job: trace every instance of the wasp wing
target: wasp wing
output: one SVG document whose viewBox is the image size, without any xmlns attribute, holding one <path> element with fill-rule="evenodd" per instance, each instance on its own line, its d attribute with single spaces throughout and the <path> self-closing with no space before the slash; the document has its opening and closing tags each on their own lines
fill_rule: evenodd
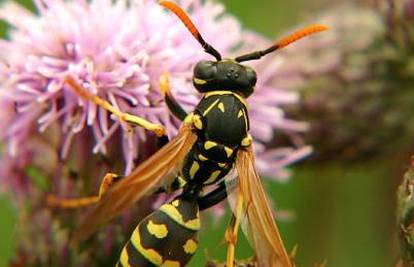
<svg viewBox="0 0 414 267">
<path fill-rule="evenodd" d="M 196 136 L 193 132 L 190 126 L 184 125 L 180 130 L 177 136 L 157 152 L 141 164 L 129 175 L 125 177 L 111 187 L 109 189 L 91 212 L 87 214 L 77 230 L 74 234 L 73 239 L 75 245 L 85 240 L 101 226 L 130 207 L 134 203 L 153 190 L 164 181 L 167 177 L 171 177 L 171 173 L 176 167 L 185 157 L 196 140 Z"/>
<path fill-rule="evenodd" d="M 248 238 L 254 248 L 257 259 L 260 266 L 273 267 L 292 267 L 294 266 L 285 248 L 275 221 L 259 176 L 255 168 L 254 161 L 255 161 L 252 146 L 247 149 L 240 149 L 237 155 L 236 164 L 236 168 L 239 176 L 238 187 L 243 197 L 243 202 L 244 213 L 247 219 L 247 231 Z"/>
</svg>

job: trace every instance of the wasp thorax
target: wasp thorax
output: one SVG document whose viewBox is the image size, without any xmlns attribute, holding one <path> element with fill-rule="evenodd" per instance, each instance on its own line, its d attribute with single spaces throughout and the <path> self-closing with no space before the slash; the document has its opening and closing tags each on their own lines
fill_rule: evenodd
<svg viewBox="0 0 414 267">
<path fill-rule="evenodd" d="M 224 60 L 220 61 L 202 61 L 197 64 L 194 69 L 194 75 L 193 82 L 198 91 L 202 93 L 218 90 L 226 90 L 233 91 L 240 94 L 245 97 L 249 96 L 253 93 L 257 78 L 256 73 L 252 68 L 240 64 L 232 60 Z"/>
</svg>

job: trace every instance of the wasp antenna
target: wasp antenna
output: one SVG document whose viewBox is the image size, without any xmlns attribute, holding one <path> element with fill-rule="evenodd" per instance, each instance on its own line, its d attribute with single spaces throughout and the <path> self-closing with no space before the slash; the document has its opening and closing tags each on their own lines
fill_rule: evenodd
<svg viewBox="0 0 414 267">
<path fill-rule="evenodd" d="M 173 2 L 169 1 L 162 0 L 158 2 L 162 6 L 168 9 L 174 13 L 183 23 L 185 26 L 195 38 L 202 46 L 206 52 L 214 56 L 217 60 L 218 61 L 220 61 L 222 57 L 218 51 L 205 41 L 199 32 L 194 24 L 184 10 L 181 9 L 178 5 Z"/>
<path fill-rule="evenodd" d="M 290 44 L 300 39 L 313 34 L 316 33 L 327 30 L 329 28 L 327 27 L 328 26 L 316 24 L 318 25 L 312 25 L 304 28 L 284 38 L 278 42 L 277 42 L 275 46 L 279 49 L 285 47 Z"/>
<path fill-rule="evenodd" d="M 259 59 L 264 56 L 275 51 L 285 47 L 294 42 L 307 36 L 329 29 L 328 27 L 324 25 L 316 24 L 317 25 L 312 25 L 299 30 L 275 43 L 275 44 L 268 48 L 264 50 L 254 52 L 244 55 L 240 56 L 234 59 L 238 62 L 240 62 Z"/>
</svg>

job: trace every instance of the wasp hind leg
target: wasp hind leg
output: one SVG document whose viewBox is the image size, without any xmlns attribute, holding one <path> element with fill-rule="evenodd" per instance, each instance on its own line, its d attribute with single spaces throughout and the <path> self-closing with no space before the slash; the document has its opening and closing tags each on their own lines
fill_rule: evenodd
<svg viewBox="0 0 414 267">
<path fill-rule="evenodd" d="M 213 206 L 214 206 L 224 200 L 227 196 L 228 195 L 226 186 L 225 182 L 221 182 L 217 188 L 207 194 L 203 196 L 198 198 L 197 200 L 199 207 L 200 211 L 202 211 L 208 209 Z"/>
<path fill-rule="evenodd" d="M 95 196 L 85 197 L 69 199 L 56 197 L 55 195 L 48 195 L 46 200 L 48 206 L 66 209 L 74 209 L 83 207 L 91 205 L 97 203 L 102 197 L 106 193 L 110 186 L 123 177 L 119 175 L 109 173 L 104 176 L 103 180 L 100 185 L 99 194 Z"/>
</svg>

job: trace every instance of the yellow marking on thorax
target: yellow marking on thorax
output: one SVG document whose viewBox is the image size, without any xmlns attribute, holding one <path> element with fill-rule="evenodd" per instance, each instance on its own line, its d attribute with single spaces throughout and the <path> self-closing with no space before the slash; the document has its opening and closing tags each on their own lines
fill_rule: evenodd
<svg viewBox="0 0 414 267">
<path fill-rule="evenodd" d="M 199 154 L 198 157 L 201 161 L 206 161 L 209 159 L 201 154 Z"/>
<path fill-rule="evenodd" d="M 244 114 L 243 110 L 241 109 L 238 114 L 238 118 L 242 117 Z"/>
<path fill-rule="evenodd" d="M 233 149 L 226 147 L 224 147 L 226 153 L 228 158 L 230 158 L 230 157 L 233 153 Z"/>
<path fill-rule="evenodd" d="M 242 140 L 241 144 L 243 147 L 247 147 L 251 145 L 252 143 L 252 138 L 250 134 L 249 134 Z"/>
<path fill-rule="evenodd" d="M 222 112 L 224 113 L 225 111 L 225 107 L 223 103 L 222 102 L 218 104 L 218 109 Z"/>
<path fill-rule="evenodd" d="M 204 148 L 207 150 L 209 150 L 214 147 L 218 145 L 216 142 L 210 141 L 206 141 L 204 144 Z"/>
<path fill-rule="evenodd" d="M 226 167 L 227 163 L 217 163 L 218 166 L 222 168 Z"/>
<path fill-rule="evenodd" d="M 182 226 L 188 229 L 196 231 L 200 229 L 200 225 L 201 225 L 199 217 L 199 213 L 197 210 L 197 215 L 195 219 L 190 220 L 186 222 L 184 222 L 182 215 L 178 210 L 177 208 L 172 205 L 168 204 L 165 204 L 161 206 L 159 210 L 163 212 L 167 215 L 173 220 Z"/>
<path fill-rule="evenodd" d="M 168 230 L 166 225 L 162 224 L 155 224 L 150 219 L 147 225 L 147 229 L 149 233 L 159 239 L 165 238 L 168 234 Z"/>
<path fill-rule="evenodd" d="M 205 116 L 217 105 L 220 100 L 221 99 L 218 99 L 215 101 L 204 111 L 203 116 Z"/>
<path fill-rule="evenodd" d="M 249 107 L 248 103 L 246 101 L 243 97 L 236 93 L 231 91 L 219 90 L 215 91 L 213 91 L 206 93 L 204 97 L 207 98 L 211 96 L 220 95 L 232 95 L 239 99 L 240 102 L 247 108 Z"/>
<path fill-rule="evenodd" d="M 181 188 L 185 186 L 187 182 L 183 177 L 179 176 L 178 177 L 178 181 L 180 189 Z"/>
<path fill-rule="evenodd" d="M 129 257 L 127 251 L 126 246 L 125 246 L 122 251 L 121 254 L 120 258 L 120 262 L 122 266 L 126 267 L 130 266 L 129 263 Z"/>
<path fill-rule="evenodd" d="M 245 121 L 246 132 L 248 132 L 248 126 L 249 124 L 248 123 L 246 114 L 244 109 L 242 109 L 244 121 Z"/>
<path fill-rule="evenodd" d="M 166 260 L 162 265 L 161 267 L 181 267 L 181 266 L 180 262 L 176 261 L 168 260 Z"/>
<path fill-rule="evenodd" d="M 221 171 L 220 170 L 216 170 L 218 171 L 214 171 L 210 176 L 209 179 L 205 182 L 203 183 L 208 184 L 213 183 L 221 173 Z"/>
<path fill-rule="evenodd" d="M 133 233 L 131 237 L 131 242 L 134 246 L 147 260 L 156 265 L 159 266 L 161 265 L 163 261 L 162 257 L 156 250 L 152 249 L 147 249 L 142 246 L 140 237 L 139 230 L 140 229 L 136 228 Z"/>
<path fill-rule="evenodd" d="M 200 167 L 199 163 L 197 161 L 193 161 L 193 162 L 190 169 L 189 173 L 191 178 L 194 179 L 195 176 Z"/>
<path fill-rule="evenodd" d="M 187 241 L 183 247 L 185 252 L 188 254 L 194 254 L 196 250 L 198 245 L 194 240 L 190 239 L 188 240 Z"/>
<path fill-rule="evenodd" d="M 204 129 L 203 128 L 203 123 L 201 119 L 200 115 L 197 114 L 193 116 L 193 123 L 196 128 L 200 130 Z"/>
<path fill-rule="evenodd" d="M 175 207 L 178 207 L 180 204 L 179 199 L 174 200 L 171 204 Z"/>
</svg>

